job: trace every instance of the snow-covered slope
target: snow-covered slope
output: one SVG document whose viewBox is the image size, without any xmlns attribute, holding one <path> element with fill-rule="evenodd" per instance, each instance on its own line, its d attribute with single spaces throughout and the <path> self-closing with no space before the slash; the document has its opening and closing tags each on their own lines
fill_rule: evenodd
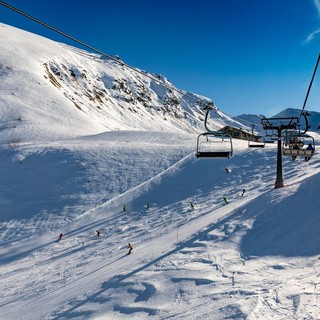
<svg viewBox="0 0 320 320">
<path fill-rule="evenodd" d="M 283 176 L 286 187 L 274 190 L 276 167 L 276 146 L 268 145 L 263 149 L 249 149 L 245 141 L 233 140 L 234 156 L 230 159 L 199 160 L 194 157 L 197 133 L 202 127 L 203 114 L 200 106 L 173 92 L 108 60 L 4 25 L 0 25 L 1 60 L 0 77 L 1 94 L 0 173 L 0 319 L 13 320 L 75 319 L 81 320 L 138 319 L 212 320 L 231 319 L 319 319 L 319 289 L 320 227 L 318 198 L 320 158 L 317 152 L 310 161 L 283 159 Z M 236 122 L 218 109 L 211 122 L 212 127 Z M 173 108 L 163 102 L 164 97 L 178 99 Z M 133 252 L 128 256 L 127 245 L 133 243 Z M 315 139 L 319 144 L 319 134 L 311 132 Z M 57 241 L 59 233 L 64 234 L 61 241 Z"/>
<path fill-rule="evenodd" d="M 231 160 L 195 160 L 193 135 L 174 135 L 170 133 L 134 132 L 115 132 L 105 135 L 40 146 L 22 146 L 17 149 L 4 149 L 1 153 L 1 180 L 6 187 L 1 190 L 1 239 L 0 318 L 5 319 L 180 319 L 304 319 L 317 319 L 319 312 L 318 269 L 320 253 L 319 220 L 319 158 L 317 153 L 310 162 L 284 160 L 284 177 L 287 188 L 273 190 L 276 152 L 272 145 L 262 150 L 247 150 L 245 142 L 234 141 L 235 155 Z M 127 257 L 127 242 L 133 243 L 134 251 Z M 228 196 L 229 204 L 224 205 L 223 196 Z M 64 235 L 61 241 L 56 241 L 61 231 Z M 101 237 L 96 237 L 96 229 L 101 231 Z"/>
<path fill-rule="evenodd" d="M 115 130 L 139 130 L 197 132 L 203 129 L 203 102 L 211 102 L 206 98 L 178 90 L 163 76 L 150 74 L 137 69 L 129 68 L 120 61 L 116 61 L 47 39 L 0 23 L 0 93 L 0 102 L 2 106 L 0 113 L 0 143 L 19 143 L 37 140 L 48 140 L 95 134 Z M 212 121 L 212 128 L 216 130 L 225 123 L 220 120 L 216 123 Z"/>
</svg>

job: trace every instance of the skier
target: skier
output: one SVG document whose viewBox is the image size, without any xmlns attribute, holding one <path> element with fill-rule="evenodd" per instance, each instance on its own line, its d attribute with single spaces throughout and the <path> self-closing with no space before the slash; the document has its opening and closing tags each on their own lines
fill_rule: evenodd
<svg viewBox="0 0 320 320">
<path fill-rule="evenodd" d="M 123 210 L 125 213 L 126 209 L 126 204 L 123 204 Z"/>
<path fill-rule="evenodd" d="M 225 172 L 228 173 L 231 171 L 229 168 L 225 168 Z"/>
<path fill-rule="evenodd" d="M 97 237 L 100 237 L 100 233 L 102 233 L 98 230 L 96 230 Z"/>
<path fill-rule="evenodd" d="M 292 148 L 292 149 L 296 150 L 300 150 L 299 144 L 297 143 L 295 143 Z M 292 157 L 291 157 L 293 161 L 296 160 L 297 156 L 296 155 L 292 155 Z"/>
<path fill-rule="evenodd" d="M 191 202 L 190 201 L 191 210 L 194 211 L 194 204 Z"/>
<path fill-rule="evenodd" d="M 306 149 L 307 150 L 312 150 L 312 153 L 311 153 L 313 156 L 314 148 L 311 143 L 309 143 Z M 311 157 L 307 157 L 309 156 L 305 157 L 305 161 L 307 161 L 311 159 Z"/>
<path fill-rule="evenodd" d="M 245 194 L 246 190 L 247 189 L 242 189 L 242 192 L 241 197 Z"/>
<path fill-rule="evenodd" d="M 128 256 L 130 254 L 133 248 L 131 244 L 129 242 L 127 248 L 129 249 Z"/>
<path fill-rule="evenodd" d="M 58 236 L 58 241 L 60 241 L 62 239 L 63 235 L 63 233 L 60 233 L 59 238 Z"/>
<path fill-rule="evenodd" d="M 223 199 L 226 205 L 227 204 L 229 203 L 228 200 L 228 199 L 225 195 L 223 198 Z"/>
</svg>

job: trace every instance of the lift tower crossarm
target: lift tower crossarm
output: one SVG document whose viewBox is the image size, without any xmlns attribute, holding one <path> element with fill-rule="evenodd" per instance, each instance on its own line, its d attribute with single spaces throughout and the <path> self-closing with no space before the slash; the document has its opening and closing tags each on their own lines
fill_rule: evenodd
<svg viewBox="0 0 320 320">
<path fill-rule="evenodd" d="M 265 118 L 261 119 L 261 123 L 263 127 L 264 130 L 277 130 L 282 129 L 280 130 L 293 129 L 297 129 L 298 127 L 299 120 L 298 117 L 291 117 L 287 118 Z"/>
</svg>

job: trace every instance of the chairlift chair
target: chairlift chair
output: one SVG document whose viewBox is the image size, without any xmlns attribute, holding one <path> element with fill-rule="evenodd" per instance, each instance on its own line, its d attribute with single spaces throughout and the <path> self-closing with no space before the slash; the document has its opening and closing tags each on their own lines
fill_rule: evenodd
<svg viewBox="0 0 320 320">
<path fill-rule="evenodd" d="M 265 139 L 264 138 L 265 143 L 272 144 L 276 142 L 278 138 L 276 134 L 266 134 Z"/>
<path fill-rule="evenodd" d="M 251 148 L 264 148 L 265 146 L 265 139 L 263 137 L 259 136 L 258 138 L 257 136 L 257 140 L 253 140 L 249 138 L 248 143 L 248 147 Z"/>
<path fill-rule="evenodd" d="M 230 135 L 223 132 L 217 131 L 212 131 L 210 132 L 206 132 L 199 135 L 197 139 L 197 145 L 196 158 L 231 158 L 233 153 L 232 139 Z"/>
<path fill-rule="evenodd" d="M 248 147 L 251 148 L 264 148 L 265 146 L 265 141 L 263 137 L 255 135 L 254 130 L 255 124 L 251 124 L 252 130 L 252 136 L 249 136 L 248 139 Z"/>
<path fill-rule="evenodd" d="M 293 161 L 298 156 L 307 158 L 311 158 L 313 156 L 315 149 L 315 144 L 314 139 L 312 136 L 293 131 L 288 131 L 284 139 L 283 148 L 283 155 L 286 156 L 291 156 Z M 312 149 L 307 149 L 308 145 L 312 145 Z"/>
</svg>

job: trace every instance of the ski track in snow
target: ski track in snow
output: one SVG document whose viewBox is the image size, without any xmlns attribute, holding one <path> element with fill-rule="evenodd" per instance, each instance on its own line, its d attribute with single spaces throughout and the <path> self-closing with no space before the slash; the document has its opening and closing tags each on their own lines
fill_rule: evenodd
<svg viewBox="0 0 320 320">
<path fill-rule="evenodd" d="M 180 147 L 162 147 L 163 163 L 158 151 L 156 163 L 150 156 L 145 163 L 141 162 L 142 157 L 149 153 L 154 155 L 160 147 L 136 145 L 126 139 L 126 146 L 112 153 L 112 143 L 107 144 L 97 152 L 84 143 L 78 144 L 74 142 L 67 153 L 75 153 L 77 167 L 75 180 L 80 181 L 80 175 L 89 177 L 94 190 L 87 188 L 83 198 L 90 198 L 90 193 L 101 192 L 101 186 L 110 181 L 118 186 L 119 194 L 115 196 L 106 192 L 89 203 L 98 203 L 94 208 L 82 207 L 83 211 L 79 216 L 81 203 L 77 202 L 68 209 L 69 213 L 55 214 L 44 211 L 22 220 L 17 219 L 1 222 L 1 274 L 0 281 L 1 293 L 0 314 L 2 319 L 142 319 L 146 318 L 165 319 L 316 319 L 319 313 L 318 270 L 319 263 L 317 257 L 245 257 L 238 249 L 243 235 L 252 227 L 259 208 L 259 199 L 263 194 L 272 203 L 280 200 L 289 192 L 295 192 L 302 180 L 311 176 L 320 168 L 317 154 L 311 162 L 284 160 L 284 176 L 291 186 L 278 190 L 272 189 L 275 174 L 274 147 L 268 147 L 262 150 L 245 150 L 240 142 L 236 147 L 238 151 L 232 160 L 197 160 L 188 154 L 193 150 L 188 143 L 182 143 Z M 116 166 L 120 161 L 131 161 L 137 173 L 143 171 L 125 190 L 120 187 L 122 181 L 117 182 L 122 165 Z M 129 241 L 135 246 L 131 256 L 127 256 L 126 246 Z M 44 147 L 37 147 L 39 155 L 45 159 L 51 152 L 43 152 Z M 223 205 L 223 195 L 229 196 L 230 204 Z M 57 237 L 61 230 L 66 235 L 57 243 Z M 125 201 L 128 211 L 122 212 L 122 205 Z M 102 237 L 97 238 L 95 232 L 99 228 Z M 242 188 L 246 188 L 246 195 L 240 197 Z M 232 171 L 226 175 L 224 167 L 229 167 Z M 135 156 L 125 159 L 135 149 Z M 109 168 L 108 175 L 104 175 L 104 168 Z M 149 170 L 149 161 L 155 167 Z M 63 159 L 66 153 L 59 153 Z M 191 201 L 194 205 L 194 211 L 190 205 Z"/>
</svg>

